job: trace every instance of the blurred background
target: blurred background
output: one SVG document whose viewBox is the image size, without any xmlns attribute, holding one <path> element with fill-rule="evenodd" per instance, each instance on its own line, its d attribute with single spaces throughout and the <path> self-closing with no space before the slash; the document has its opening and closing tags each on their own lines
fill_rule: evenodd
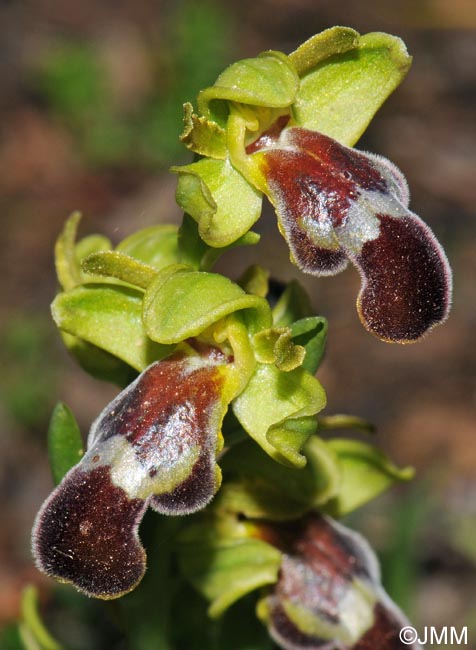
<svg viewBox="0 0 476 650">
<path fill-rule="evenodd" d="M 84 212 L 81 233 L 101 232 L 117 242 L 138 228 L 160 222 L 178 222 L 181 216 L 174 202 L 175 179 L 166 169 L 189 159 L 179 143 L 183 101 L 192 100 L 230 62 L 271 48 L 289 52 L 311 35 L 335 24 L 352 26 L 361 32 L 386 31 L 402 36 L 415 60 L 409 76 L 378 114 L 358 146 L 389 157 L 406 174 L 412 193 L 411 208 L 427 221 L 447 251 L 455 276 L 454 306 L 449 321 L 416 346 L 384 345 L 362 330 L 354 307 L 359 281 L 353 268 L 332 279 L 300 278 L 311 293 L 316 311 L 330 319 L 329 348 L 319 376 L 328 393 L 327 413 L 351 413 L 370 419 L 377 427 L 377 443 L 399 463 L 415 465 L 419 476 L 412 484 L 392 491 L 354 515 L 352 523 L 367 535 L 381 555 L 386 587 L 418 625 L 469 625 L 476 643 L 476 284 L 476 4 L 470 0 L 410 0 L 346 2 L 342 0 L 224 0 L 217 2 L 151 0 L 1 0 L 0 5 L 0 200 L 1 204 L 0 397 L 0 630 L 18 618 L 22 588 L 29 582 L 39 585 L 44 603 L 50 598 L 51 585 L 31 565 L 29 534 L 35 512 L 52 487 L 45 450 L 45 434 L 52 407 L 60 398 L 72 408 L 84 431 L 117 390 L 82 373 L 64 350 L 49 316 L 49 305 L 57 290 L 52 258 L 54 242 L 66 217 L 76 208 Z M 288 254 L 269 209 L 256 228 L 267 235 L 257 249 L 226 255 L 219 268 L 236 278 L 255 255 L 280 281 L 300 276 L 286 261 Z M 102 648 L 92 632 L 82 631 L 87 647 L 68 639 L 69 648 Z M 54 633 L 61 639 L 65 627 L 53 622 Z"/>
</svg>

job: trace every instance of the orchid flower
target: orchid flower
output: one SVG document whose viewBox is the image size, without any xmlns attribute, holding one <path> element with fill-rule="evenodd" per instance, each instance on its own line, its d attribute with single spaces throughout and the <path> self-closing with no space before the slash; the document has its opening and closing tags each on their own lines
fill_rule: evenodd
<svg viewBox="0 0 476 650">
<path fill-rule="evenodd" d="M 385 158 L 351 149 L 382 102 L 404 77 L 411 61 L 401 40 L 384 34 L 371 34 L 361 37 L 353 30 L 335 27 L 310 39 L 288 57 L 279 52 L 265 52 L 258 57 L 233 64 L 219 76 L 215 84 L 198 95 L 198 114 L 194 114 L 191 105 L 186 105 L 184 143 L 203 158 L 196 163 L 172 169 L 179 174 L 177 202 L 198 222 L 201 236 L 211 246 L 225 246 L 244 234 L 260 216 L 262 195 L 266 195 L 276 210 L 280 230 L 289 245 L 292 261 L 303 271 L 320 277 L 341 272 L 350 260 L 363 278 L 356 308 L 366 329 L 385 341 L 405 343 L 415 341 L 448 316 L 451 299 L 451 271 L 443 249 L 424 222 L 409 210 L 409 190 L 403 174 Z"/>
<path fill-rule="evenodd" d="M 413 650 L 422 650 L 417 642 L 407 644 L 400 639 L 400 631 L 408 625 L 407 619 L 384 591 L 381 585 L 376 557 L 366 540 L 360 535 L 327 517 L 310 515 L 299 522 L 289 525 L 264 527 L 264 536 L 268 533 L 275 544 L 281 545 L 283 552 L 278 579 L 270 594 L 261 601 L 258 608 L 259 614 L 268 626 L 272 637 L 285 650 L 396 650 L 403 650 L 409 646 Z"/>
</svg>

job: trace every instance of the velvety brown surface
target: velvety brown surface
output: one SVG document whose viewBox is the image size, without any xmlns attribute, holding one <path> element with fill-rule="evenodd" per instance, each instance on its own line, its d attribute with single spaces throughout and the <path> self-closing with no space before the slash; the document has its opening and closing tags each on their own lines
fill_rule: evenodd
<svg viewBox="0 0 476 650">
<path fill-rule="evenodd" d="M 366 284 L 359 299 L 359 310 L 362 317 L 372 331 L 384 339 L 412 341 L 422 336 L 432 325 L 442 320 L 447 312 L 450 298 L 449 281 L 439 249 L 435 247 L 435 242 L 425 225 L 410 216 L 397 219 L 387 215 L 379 215 L 380 224 L 380 234 L 378 238 L 364 244 L 361 254 L 356 257 L 356 262 L 365 277 Z"/>
<path fill-rule="evenodd" d="M 128 499 L 124 491 L 112 484 L 109 468 L 104 465 L 86 473 L 77 467 L 71 471 L 53 493 L 38 516 L 33 541 L 33 548 L 38 565 L 49 575 L 74 584 L 87 594 L 99 597 L 115 597 L 132 589 L 141 578 L 145 570 L 145 554 L 137 535 L 137 525 L 147 505 L 142 499 Z"/>
</svg>

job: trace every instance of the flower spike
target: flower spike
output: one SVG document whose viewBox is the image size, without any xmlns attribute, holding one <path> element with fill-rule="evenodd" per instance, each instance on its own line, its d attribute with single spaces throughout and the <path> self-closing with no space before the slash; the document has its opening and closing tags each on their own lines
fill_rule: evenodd
<svg viewBox="0 0 476 650">
<path fill-rule="evenodd" d="M 163 514 L 180 515 L 196 512 L 209 502 L 221 484 L 221 474 L 215 459 L 222 446 L 220 427 L 226 407 L 222 395 L 228 359 L 218 348 L 202 346 L 198 354 L 178 352 L 166 359 L 152 364 L 107 406 L 92 426 L 88 441 L 88 450 L 79 464 L 70 471 L 44 504 L 37 517 L 33 532 L 33 552 L 38 568 L 61 581 L 71 583 L 87 595 L 106 599 L 118 597 L 132 590 L 144 575 L 146 556 L 138 536 L 138 526 L 148 506 Z"/>
<path fill-rule="evenodd" d="M 358 312 L 365 328 L 385 341 L 405 343 L 417 340 L 433 327 L 447 319 L 451 299 L 451 270 L 444 252 L 428 227 L 408 209 L 409 194 L 406 182 L 400 171 L 386 159 L 346 147 L 329 137 L 305 128 L 286 128 L 274 144 L 255 154 L 267 180 L 269 197 L 276 209 L 281 229 L 290 247 L 292 258 L 302 271 L 315 275 L 332 275 L 344 269 L 349 259 L 356 267 L 362 278 L 362 288 L 357 301 Z"/>
</svg>

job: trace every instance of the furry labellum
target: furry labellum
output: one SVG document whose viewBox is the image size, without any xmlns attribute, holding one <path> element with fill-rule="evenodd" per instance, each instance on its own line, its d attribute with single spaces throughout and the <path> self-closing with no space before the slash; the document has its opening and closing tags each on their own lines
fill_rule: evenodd
<svg viewBox="0 0 476 650">
<path fill-rule="evenodd" d="M 184 515 L 201 509 L 211 500 L 221 483 L 221 474 L 216 462 L 216 455 L 222 447 L 221 424 L 226 408 L 221 394 L 226 377 L 227 358 L 219 349 L 204 346 L 199 352 L 190 354 L 176 353 L 170 357 L 152 364 L 108 405 L 93 424 L 89 435 L 87 452 L 78 465 L 71 469 L 43 505 L 37 516 L 33 531 L 33 552 L 38 568 L 59 581 L 71 583 L 87 595 L 106 599 L 118 597 L 132 590 L 142 578 L 146 564 L 145 552 L 138 536 L 138 526 L 148 506 L 160 513 L 171 515 Z"/>
</svg>

